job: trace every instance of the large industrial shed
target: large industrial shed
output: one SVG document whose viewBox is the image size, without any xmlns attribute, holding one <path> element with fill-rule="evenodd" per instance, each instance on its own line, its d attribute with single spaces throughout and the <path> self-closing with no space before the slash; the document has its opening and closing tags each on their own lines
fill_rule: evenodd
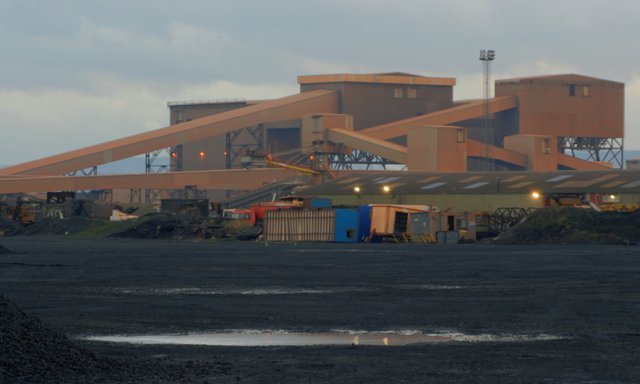
<svg viewBox="0 0 640 384">
<path fill-rule="evenodd" d="M 601 171 L 525 171 L 460 173 L 406 172 L 355 172 L 331 182 L 297 190 L 296 195 L 306 197 L 317 196 L 331 199 L 335 206 L 350 207 L 374 204 L 383 204 L 393 206 L 412 206 L 421 205 L 431 207 L 432 231 L 463 231 L 471 238 L 475 238 L 482 222 L 489 218 L 509 221 L 511 225 L 532 209 L 548 205 L 573 205 L 584 208 L 605 209 L 609 207 L 621 207 L 616 209 L 635 209 L 640 201 L 640 171 L 605 170 Z"/>
<path fill-rule="evenodd" d="M 356 172 L 333 181 L 297 190 L 296 194 L 303 196 L 318 196 L 332 199 L 334 205 L 352 206 L 373 203 L 400 204 L 426 204 L 436 206 L 442 210 L 453 209 L 460 211 L 486 211 L 490 212 L 503 207 L 542 207 L 545 196 L 589 195 L 593 202 L 604 203 L 637 204 L 640 200 L 640 171 L 604 170 L 605 171 L 489 172 L 456 173 L 412 172 Z"/>
</svg>

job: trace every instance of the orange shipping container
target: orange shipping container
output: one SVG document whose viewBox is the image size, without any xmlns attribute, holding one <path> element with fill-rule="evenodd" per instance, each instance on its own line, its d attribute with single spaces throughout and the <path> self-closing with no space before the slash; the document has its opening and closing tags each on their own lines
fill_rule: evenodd
<svg viewBox="0 0 640 384">
<path fill-rule="evenodd" d="M 403 233 L 407 231 L 409 224 L 408 217 L 410 213 L 419 212 L 431 212 L 431 206 L 427 205 L 399 205 L 377 204 L 371 204 L 371 234 L 382 235 L 390 235 L 399 232 Z"/>
</svg>

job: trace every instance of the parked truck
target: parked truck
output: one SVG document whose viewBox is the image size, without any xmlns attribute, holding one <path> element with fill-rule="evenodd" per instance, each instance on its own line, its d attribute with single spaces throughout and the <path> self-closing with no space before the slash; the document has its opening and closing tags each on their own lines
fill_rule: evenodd
<svg viewBox="0 0 640 384">
<path fill-rule="evenodd" d="M 253 225 L 262 225 L 266 212 L 276 210 L 289 209 L 299 206 L 295 203 L 286 201 L 274 201 L 272 202 L 263 202 L 253 205 L 249 208 L 243 208 L 225 209 L 223 212 L 223 218 L 234 220 L 244 220 L 249 222 Z"/>
</svg>

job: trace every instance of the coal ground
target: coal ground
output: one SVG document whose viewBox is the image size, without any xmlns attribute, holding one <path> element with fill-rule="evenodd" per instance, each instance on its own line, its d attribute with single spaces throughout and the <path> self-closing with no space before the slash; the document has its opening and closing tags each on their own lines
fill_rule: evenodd
<svg viewBox="0 0 640 384">
<path fill-rule="evenodd" d="M 257 242 L 150 240 L 29 236 L 0 238 L 0 244 L 15 253 L 0 254 L 0 309 L 2 318 L 0 356 L 0 383 L 276 383 L 419 383 L 640 383 L 640 247 L 617 245 L 559 245 L 509 246 L 478 244 L 448 246 L 384 244 L 268 244 Z M 239 329 L 263 329 L 297 331 L 325 331 L 339 329 L 375 331 L 395 330 L 444 331 L 477 334 L 556 335 L 560 339 L 534 342 L 462 342 L 391 347 L 357 346 L 271 347 L 152 346 L 103 343 L 78 340 L 83 335 L 179 333 Z"/>
</svg>

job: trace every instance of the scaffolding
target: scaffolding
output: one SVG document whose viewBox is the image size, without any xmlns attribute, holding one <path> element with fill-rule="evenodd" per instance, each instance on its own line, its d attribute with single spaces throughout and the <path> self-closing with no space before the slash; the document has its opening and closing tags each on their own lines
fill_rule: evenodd
<svg viewBox="0 0 640 384">
<path fill-rule="evenodd" d="M 622 169 L 624 164 L 623 151 L 623 147 L 624 140 L 620 138 L 586 137 L 568 137 L 560 136 L 558 139 L 558 151 L 563 154 L 593 162 L 608 162 L 613 164 L 614 168 L 618 168 Z"/>
</svg>

